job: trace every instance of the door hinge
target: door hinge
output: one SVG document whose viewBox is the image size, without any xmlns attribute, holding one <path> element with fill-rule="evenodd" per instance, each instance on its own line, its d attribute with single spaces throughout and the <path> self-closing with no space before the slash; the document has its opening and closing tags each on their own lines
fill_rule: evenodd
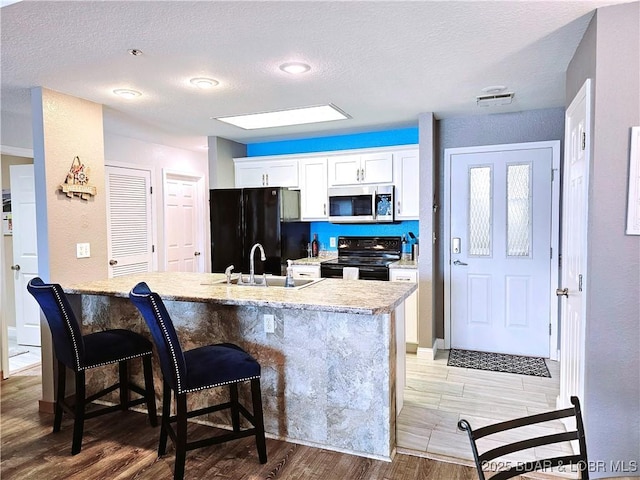
<svg viewBox="0 0 640 480">
<path fill-rule="evenodd" d="M 152 186 L 148 187 L 150 188 L 150 194 L 153 194 L 153 187 Z"/>
<path fill-rule="evenodd" d="M 584 130 L 582 133 L 582 140 L 581 149 L 584 151 L 586 148 L 586 133 Z"/>
<path fill-rule="evenodd" d="M 584 275 L 580 274 L 578 276 L 578 291 L 582 292 L 583 288 L 583 276 Z"/>
<path fill-rule="evenodd" d="M 550 257 L 552 260 L 553 256 L 553 249 L 551 246 L 550 251 Z"/>
<path fill-rule="evenodd" d="M 155 251 L 155 245 L 152 245 L 152 253 L 156 252 Z"/>
<path fill-rule="evenodd" d="M 551 181 L 553 182 L 555 179 L 555 169 L 551 169 Z"/>
<path fill-rule="evenodd" d="M 562 266 L 562 256 L 561 252 L 558 256 L 558 267 L 561 268 Z"/>
<path fill-rule="evenodd" d="M 549 327 L 549 336 L 553 335 L 552 334 L 552 326 L 550 322 Z"/>
</svg>

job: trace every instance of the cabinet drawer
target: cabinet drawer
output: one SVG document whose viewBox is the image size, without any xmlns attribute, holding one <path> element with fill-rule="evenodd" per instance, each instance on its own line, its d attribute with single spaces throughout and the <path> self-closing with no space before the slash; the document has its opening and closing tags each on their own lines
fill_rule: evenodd
<svg viewBox="0 0 640 480">
<path fill-rule="evenodd" d="M 401 269 L 390 269 L 390 281 L 409 282 L 417 283 L 417 270 Z"/>
<path fill-rule="evenodd" d="M 320 278 L 321 274 L 319 265 L 308 266 L 306 265 L 292 265 L 292 269 L 294 278 Z"/>
</svg>

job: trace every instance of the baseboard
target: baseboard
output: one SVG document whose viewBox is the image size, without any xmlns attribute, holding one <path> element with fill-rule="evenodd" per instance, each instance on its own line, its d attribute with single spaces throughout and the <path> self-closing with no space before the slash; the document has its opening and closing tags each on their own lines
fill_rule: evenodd
<svg viewBox="0 0 640 480">
<path fill-rule="evenodd" d="M 39 411 L 43 413 L 55 414 L 55 402 L 50 402 L 42 400 L 39 400 Z"/>
<path fill-rule="evenodd" d="M 417 353 L 418 349 L 419 348 L 417 343 L 409 342 L 407 342 L 406 345 L 406 352 L 409 353 Z"/>
<path fill-rule="evenodd" d="M 439 339 L 439 338 L 434 341 L 432 348 L 424 347 L 417 347 L 417 356 L 427 358 L 434 360 L 439 349 L 442 350 L 444 347 L 444 339 Z"/>
</svg>

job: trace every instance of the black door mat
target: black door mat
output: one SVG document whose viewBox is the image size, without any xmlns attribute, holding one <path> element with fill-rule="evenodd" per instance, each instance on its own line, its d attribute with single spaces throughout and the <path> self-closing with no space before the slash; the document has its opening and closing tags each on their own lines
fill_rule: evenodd
<svg viewBox="0 0 640 480">
<path fill-rule="evenodd" d="M 542 377 L 551 377 L 549 370 L 543 358 L 475 351 L 456 349 L 451 349 L 449 355 L 447 365 L 450 366 L 518 374 Z"/>
</svg>

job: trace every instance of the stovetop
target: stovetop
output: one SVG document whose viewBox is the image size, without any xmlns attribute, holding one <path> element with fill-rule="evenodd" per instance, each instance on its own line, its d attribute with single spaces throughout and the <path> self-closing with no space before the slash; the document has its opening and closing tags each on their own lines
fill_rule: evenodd
<svg viewBox="0 0 640 480">
<path fill-rule="evenodd" d="M 346 237 L 342 236 L 338 238 L 338 258 L 321 262 L 322 265 L 365 266 L 377 266 L 386 267 L 391 263 L 400 260 L 402 249 L 401 237 Z"/>
</svg>

